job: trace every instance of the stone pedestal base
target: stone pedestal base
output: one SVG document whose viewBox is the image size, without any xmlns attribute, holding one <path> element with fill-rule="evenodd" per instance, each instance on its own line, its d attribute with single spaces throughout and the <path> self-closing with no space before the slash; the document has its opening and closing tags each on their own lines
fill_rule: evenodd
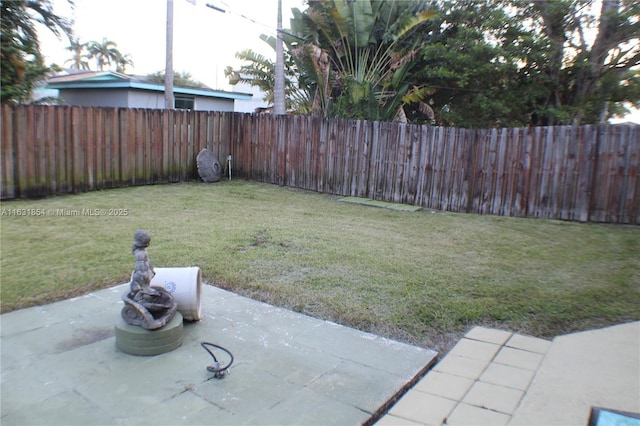
<svg viewBox="0 0 640 426">
<path fill-rule="evenodd" d="M 164 326 L 155 330 L 148 330 L 141 327 L 128 324 L 122 318 L 118 318 L 115 328 L 116 347 L 121 351 L 128 354 L 148 356 L 161 354 L 175 349 L 181 346 L 183 342 L 183 316 L 177 311 L 173 318 Z"/>
</svg>

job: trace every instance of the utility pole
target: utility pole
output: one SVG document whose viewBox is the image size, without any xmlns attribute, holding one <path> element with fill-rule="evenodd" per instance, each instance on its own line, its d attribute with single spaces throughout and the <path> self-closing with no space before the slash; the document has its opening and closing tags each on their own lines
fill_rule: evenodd
<svg viewBox="0 0 640 426">
<path fill-rule="evenodd" d="M 276 115 L 281 115 L 286 113 L 285 98 L 284 87 L 285 89 L 284 74 L 284 59 L 282 33 L 282 0 L 278 0 L 277 25 L 276 52 L 274 95 L 274 106 L 273 113 Z"/>
<path fill-rule="evenodd" d="M 165 78 L 165 109 L 175 109 L 173 87 L 174 74 L 173 69 L 173 0 L 167 0 L 166 38 L 166 55 Z"/>
</svg>

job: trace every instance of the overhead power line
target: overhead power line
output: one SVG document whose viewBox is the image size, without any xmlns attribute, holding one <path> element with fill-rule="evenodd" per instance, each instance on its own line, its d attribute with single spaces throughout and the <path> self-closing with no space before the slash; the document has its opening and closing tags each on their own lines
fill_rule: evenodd
<svg viewBox="0 0 640 426">
<path fill-rule="evenodd" d="M 279 29 L 267 24 L 258 21 L 252 18 L 240 13 L 236 13 L 230 10 L 216 5 L 211 3 L 206 3 L 206 7 L 221 13 L 233 15 L 240 17 L 253 23 L 253 24 L 261 26 L 265 28 L 270 32 L 276 34 L 285 34 L 298 40 L 304 41 L 304 38 L 298 36 L 289 32 Z M 226 3 L 223 2 L 227 7 Z"/>
</svg>

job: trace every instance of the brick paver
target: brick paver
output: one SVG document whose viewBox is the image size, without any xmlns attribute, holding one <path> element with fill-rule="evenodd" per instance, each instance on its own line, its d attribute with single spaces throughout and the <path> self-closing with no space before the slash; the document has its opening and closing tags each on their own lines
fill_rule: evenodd
<svg viewBox="0 0 640 426">
<path fill-rule="evenodd" d="M 377 424 L 382 426 L 391 425 L 504 425 L 508 423 L 530 384 L 548 349 L 551 342 L 541 339 L 483 327 L 473 327 L 445 357 L 383 416 Z"/>
</svg>

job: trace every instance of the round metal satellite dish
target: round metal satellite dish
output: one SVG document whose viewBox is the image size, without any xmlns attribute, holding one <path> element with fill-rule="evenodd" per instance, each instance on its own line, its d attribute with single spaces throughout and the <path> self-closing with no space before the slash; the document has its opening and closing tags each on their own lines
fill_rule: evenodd
<svg viewBox="0 0 640 426">
<path fill-rule="evenodd" d="M 201 150 L 196 159 L 198 172 L 203 181 L 208 183 L 211 182 L 217 182 L 221 180 L 222 169 L 218 160 L 217 156 L 207 149 Z"/>
</svg>

